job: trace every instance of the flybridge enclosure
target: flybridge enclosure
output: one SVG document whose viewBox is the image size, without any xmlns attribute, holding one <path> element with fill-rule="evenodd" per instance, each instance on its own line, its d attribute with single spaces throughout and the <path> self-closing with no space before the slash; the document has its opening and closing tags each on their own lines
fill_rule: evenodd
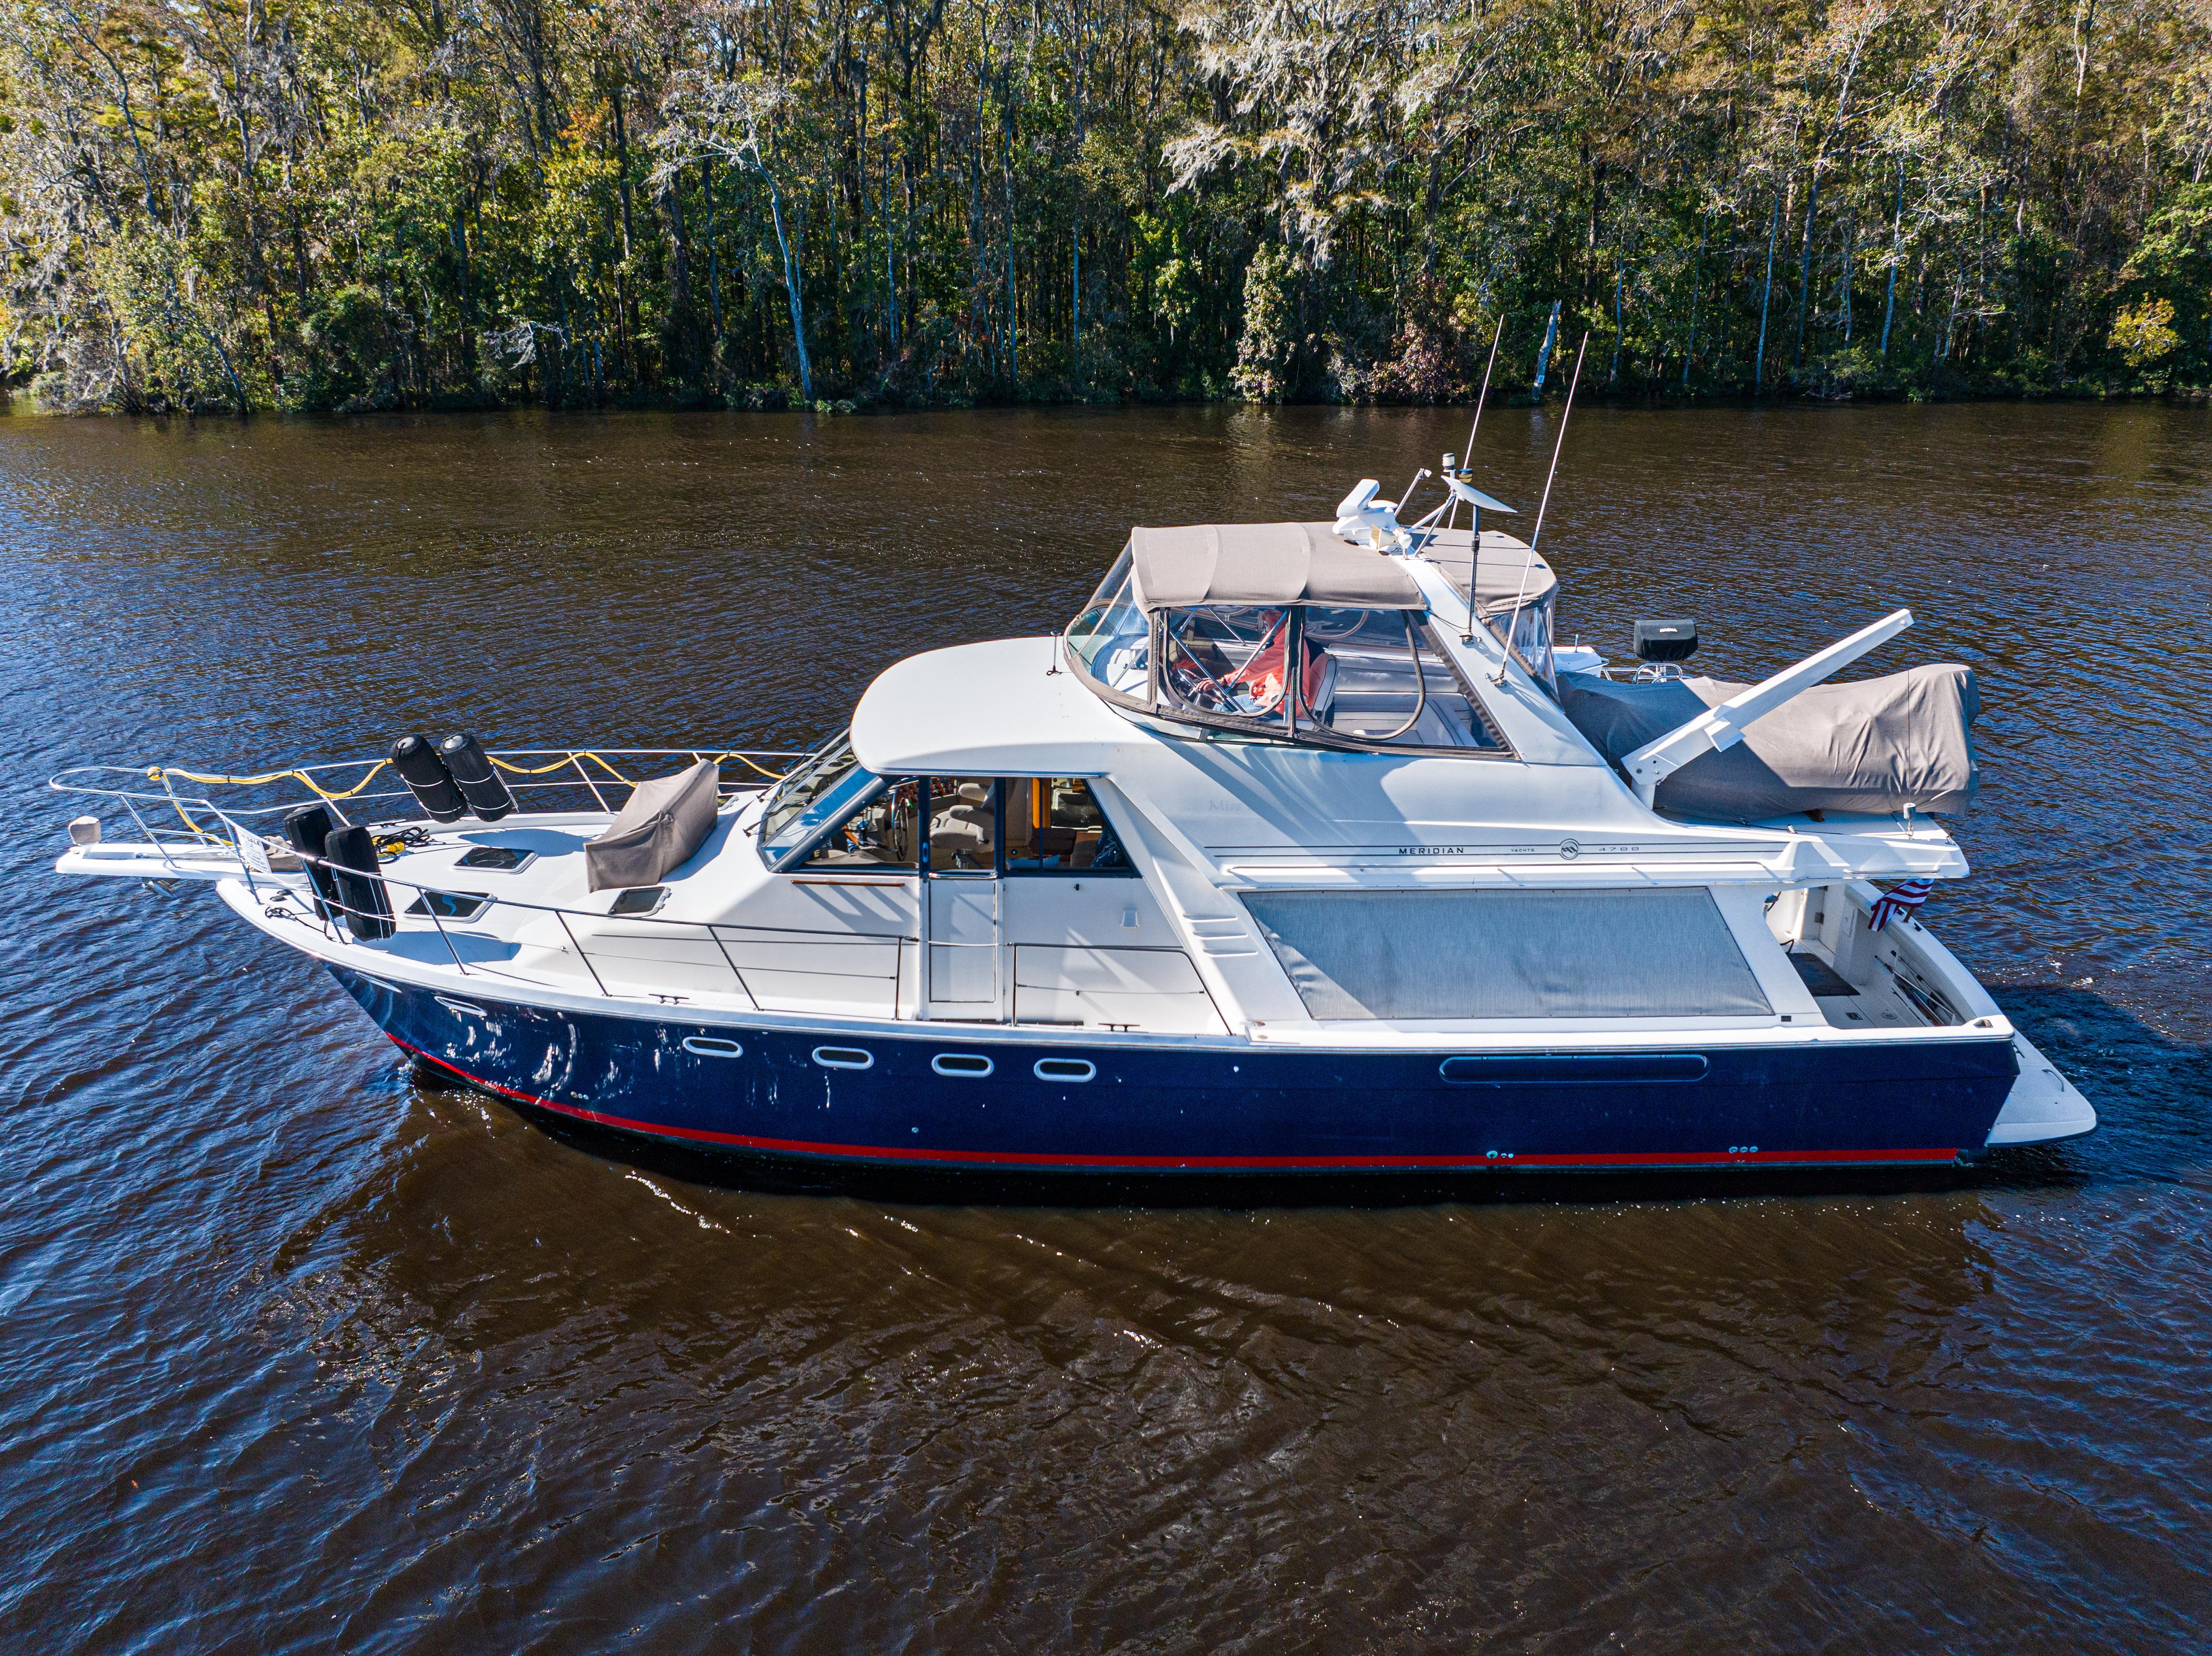
<svg viewBox="0 0 2212 1656">
<path fill-rule="evenodd" d="M 1134 528 L 1130 541 L 1135 602 L 1147 613 L 1172 609 L 1228 606 L 1312 606 L 1419 611 L 1426 607 L 1418 585 L 1404 568 L 1380 552 L 1349 545 L 1317 522 Z"/>
<path fill-rule="evenodd" d="M 1064 637 L 1070 662 L 1087 688 L 1133 713 L 1248 737 L 1343 749 L 1507 755 L 1505 740 L 1432 633 L 1421 591 L 1405 560 L 1343 543 L 1322 525 L 1280 524 L 1134 530 L 1130 545 Z"/>
</svg>

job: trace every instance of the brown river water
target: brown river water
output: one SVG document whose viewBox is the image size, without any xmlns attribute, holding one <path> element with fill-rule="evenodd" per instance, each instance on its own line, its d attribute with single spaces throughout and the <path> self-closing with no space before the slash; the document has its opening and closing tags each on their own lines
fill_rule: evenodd
<svg viewBox="0 0 2212 1656">
<path fill-rule="evenodd" d="M 2212 1609 L 2212 832 L 2207 826 L 2212 418 L 2203 409 L 2007 407 L 1577 412 L 1543 541 L 1563 574 L 1562 626 L 1620 655 L 1638 615 L 1697 616 L 1717 675 L 1756 678 L 1904 603 L 1921 624 L 1866 666 L 1963 659 L 1982 676 L 1984 792 L 1959 828 L 1976 877 L 1938 889 L 1926 918 L 2103 1113 L 2097 1135 L 1932 1181 L 1528 1186 L 1055 1205 L 749 1192 L 549 1135 L 494 1101 L 420 1079 L 324 975 L 230 921 L 211 895 L 60 881 L 48 871 L 75 806 L 42 786 L 64 764 L 110 761 L 238 767 L 379 752 L 401 731 L 472 727 L 496 745 L 803 745 L 834 731 L 873 673 L 922 647 L 1059 627 L 1138 522 L 1317 517 L 1363 474 L 1385 488 L 1467 440 L 1463 413 L 1295 409 L 1015 412 L 827 421 L 780 416 L 495 416 L 252 424 L 0 422 L 0 851 L 8 916 L 0 931 L 0 1647 L 11 1651 L 1538 1651 L 2140 1652 L 2201 1648 Z M 1485 488 L 1533 510 L 1557 415 L 1492 409 L 1474 450 Z"/>
</svg>

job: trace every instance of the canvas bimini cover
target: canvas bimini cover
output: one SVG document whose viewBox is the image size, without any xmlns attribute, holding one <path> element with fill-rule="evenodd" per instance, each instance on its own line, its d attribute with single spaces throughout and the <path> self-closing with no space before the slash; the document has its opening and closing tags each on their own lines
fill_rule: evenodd
<svg viewBox="0 0 2212 1656">
<path fill-rule="evenodd" d="M 1146 611 L 1208 606 L 1309 606 L 1419 610 L 1426 606 L 1418 585 L 1401 565 L 1382 553 L 1346 544 L 1325 524 L 1273 523 L 1134 528 L 1130 543 L 1136 600 Z"/>
<path fill-rule="evenodd" d="M 707 759 L 677 774 L 639 784 L 608 828 L 585 846 L 589 890 L 595 891 L 655 885 L 697 852 L 714 827 L 719 783 L 719 761 Z"/>
<path fill-rule="evenodd" d="M 1871 680 L 1814 686 L 1749 725 L 1736 746 L 1702 755 L 1662 780 L 1655 795 L 1658 806 L 1693 818 L 1746 822 L 1816 810 L 1887 815 L 1906 807 L 1937 813 L 1963 810 L 1978 786 L 1978 770 L 1970 727 L 1979 709 L 1973 672 L 1963 665 L 1938 664 Z M 1617 765 L 1629 754 L 1749 688 L 1705 678 L 1617 683 L 1578 673 L 1560 676 L 1560 700 L 1568 717 L 1607 761 Z"/>
<path fill-rule="evenodd" d="M 1416 537 L 1416 549 L 1440 569 L 1462 597 L 1471 595 L 1479 614 L 1490 615 L 1546 601 L 1558 589 L 1558 575 L 1542 555 L 1532 552 L 1527 543 L 1510 535 L 1484 530 L 1478 556 L 1470 529 L 1427 531 Z"/>
</svg>

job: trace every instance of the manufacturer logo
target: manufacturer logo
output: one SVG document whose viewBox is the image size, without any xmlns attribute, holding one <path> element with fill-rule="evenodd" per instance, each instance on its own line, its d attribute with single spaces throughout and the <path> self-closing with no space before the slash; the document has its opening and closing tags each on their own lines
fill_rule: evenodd
<svg viewBox="0 0 2212 1656">
<path fill-rule="evenodd" d="M 1564 860 L 1571 861 L 1579 857 L 1583 849 L 1578 840 L 1571 837 L 1560 840 L 1558 849 L 1559 857 Z"/>
</svg>

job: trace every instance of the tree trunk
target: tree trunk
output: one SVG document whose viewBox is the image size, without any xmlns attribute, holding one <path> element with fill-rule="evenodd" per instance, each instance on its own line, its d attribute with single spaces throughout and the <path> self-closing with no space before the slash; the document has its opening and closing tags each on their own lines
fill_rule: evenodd
<svg viewBox="0 0 2212 1656">
<path fill-rule="evenodd" d="M 1705 217 L 1701 216 L 1700 238 L 1696 261 L 1693 264 L 1686 342 L 1685 349 L 1682 378 L 1683 391 L 1686 393 L 1690 386 L 1691 368 L 1695 349 L 1697 308 L 1703 261 L 1705 251 L 1708 226 Z"/>
<path fill-rule="evenodd" d="M 1794 366 L 1802 367 L 1808 321 L 1814 303 L 1810 283 L 1814 242 L 1821 180 L 1816 170 L 1808 194 L 1808 209 L 1804 237 L 1801 272 L 1799 314 L 1797 318 Z"/>
<path fill-rule="evenodd" d="M 1769 243 L 1766 253 L 1765 282 L 1763 287 L 1759 327 L 1754 367 L 1754 394 L 1763 390 L 1763 361 L 1770 311 L 1772 270 L 1782 203 L 1782 190 L 1778 185 L 1771 218 Z"/>
<path fill-rule="evenodd" d="M 1879 353 L 1885 361 L 1888 353 L 1893 314 L 1898 267 L 1902 257 L 1902 215 L 1905 184 L 1905 162 L 1900 155 L 1894 213 L 1892 253 L 1886 286 L 1885 312 Z"/>
<path fill-rule="evenodd" d="M 770 197 L 773 225 L 778 242 L 791 317 L 794 331 L 795 348 L 804 401 L 811 404 L 814 399 L 800 287 L 800 270 L 784 222 L 778 187 L 763 162 L 759 169 Z"/>
<path fill-rule="evenodd" d="M 635 352 L 638 323 L 634 291 L 630 283 L 634 230 L 632 196 L 622 83 L 618 80 L 611 94 L 614 129 L 623 256 L 617 272 L 617 283 L 618 323 L 623 331 L 623 358 L 627 364 L 630 380 L 634 389 L 641 378 Z"/>
</svg>

